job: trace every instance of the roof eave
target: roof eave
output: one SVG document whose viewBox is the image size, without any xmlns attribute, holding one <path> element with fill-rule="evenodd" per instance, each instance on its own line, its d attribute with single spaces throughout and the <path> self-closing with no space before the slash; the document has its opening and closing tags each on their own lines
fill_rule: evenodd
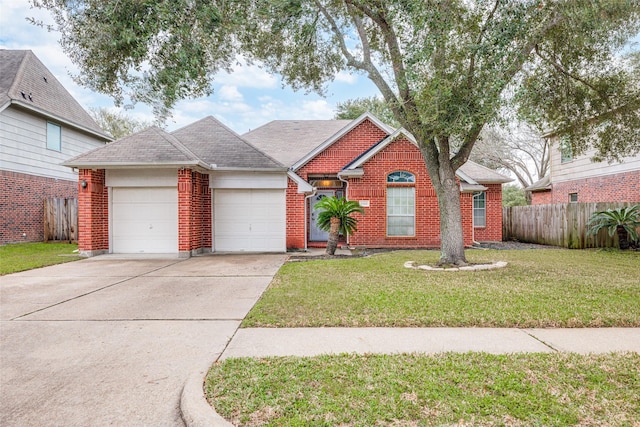
<svg viewBox="0 0 640 427">
<path fill-rule="evenodd" d="M 61 163 L 64 166 L 81 169 L 135 169 L 170 168 L 199 167 L 203 169 L 211 169 L 205 163 L 200 161 L 180 162 L 101 162 L 75 162 L 74 161 Z"/>
</svg>

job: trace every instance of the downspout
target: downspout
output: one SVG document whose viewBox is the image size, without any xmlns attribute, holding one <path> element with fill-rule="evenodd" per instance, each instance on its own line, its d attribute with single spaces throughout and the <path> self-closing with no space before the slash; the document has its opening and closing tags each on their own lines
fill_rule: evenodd
<svg viewBox="0 0 640 427">
<path fill-rule="evenodd" d="M 341 177 L 341 172 L 338 172 L 337 176 L 339 180 L 345 183 L 345 198 L 348 202 L 349 198 L 348 187 L 349 182 Z M 350 241 L 350 234 L 348 233 L 347 232 L 346 241 L 347 247 L 349 247 Z"/>
<path fill-rule="evenodd" d="M 313 191 L 307 195 L 305 196 L 304 205 L 304 252 L 308 252 L 308 240 L 307 231 L 308 205 L 308 201 L 310 198 L 315 196 L 318 190 L 314 187 Z"/>
</svg>

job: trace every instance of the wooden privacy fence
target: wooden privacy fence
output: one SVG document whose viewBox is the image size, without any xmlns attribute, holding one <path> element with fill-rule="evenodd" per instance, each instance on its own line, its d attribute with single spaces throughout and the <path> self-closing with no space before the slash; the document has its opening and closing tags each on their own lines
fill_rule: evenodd
<svg viewBox="0 0 640 427">
<path fill-rule="evenodd" d="M 602 230 L 596 235 L 588 235 L 586 225 L 591 216 L 595 212 L 608 209 L 614 209 L 634 205 L 634 203 L 569 203 L 565 204 L 555 204 L 507 207 L 503 207 L 503 240 L 516 240 L 524 242 L 552 245 L 575 249 L 602 247 L 618 247 L 617 236 L 609 237 L 606 229 Z"/>
<path fill-rule="evenodd" d="M 78 218 L 77 199 L 73 198 L 53 198 L 44 200 L 44 241 L 77 241 Z"/>
</svg>

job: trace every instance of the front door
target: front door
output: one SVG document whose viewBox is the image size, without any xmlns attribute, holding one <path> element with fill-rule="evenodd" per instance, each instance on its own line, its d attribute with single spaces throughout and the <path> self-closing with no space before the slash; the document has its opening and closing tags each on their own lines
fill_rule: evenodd
<svg viewBox="0 0 640 427">
<path fill-rule="evenodd" d="M 331 197 L 335 195 L 335 191 L 331 190 L 325 190 L 321 191 L 318 191 L 316 195 L 310 199 L 310 241 L 318 241 L 320 242 L 328 240 L 328 232 L 320 229 L 317 224 L 317 220 L 318 216 L 321 211 L 315 209 L 315 205 L 321 200 L 326 197 Z"/>
</svg>

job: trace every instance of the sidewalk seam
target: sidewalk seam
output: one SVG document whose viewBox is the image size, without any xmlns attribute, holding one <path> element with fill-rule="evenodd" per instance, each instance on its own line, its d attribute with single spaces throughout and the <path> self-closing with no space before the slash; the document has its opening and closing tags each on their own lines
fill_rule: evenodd
<svg viewBox="0 0 640 427">
<path fill-rule="evenodd" d="M 542 344 L 550 349 L 554 352 L 558 353 L 560 350 L 529 332 L 529 330 L 525 329 L 519 329 L 523 332 L 529 336 Z"/>
</svg>

